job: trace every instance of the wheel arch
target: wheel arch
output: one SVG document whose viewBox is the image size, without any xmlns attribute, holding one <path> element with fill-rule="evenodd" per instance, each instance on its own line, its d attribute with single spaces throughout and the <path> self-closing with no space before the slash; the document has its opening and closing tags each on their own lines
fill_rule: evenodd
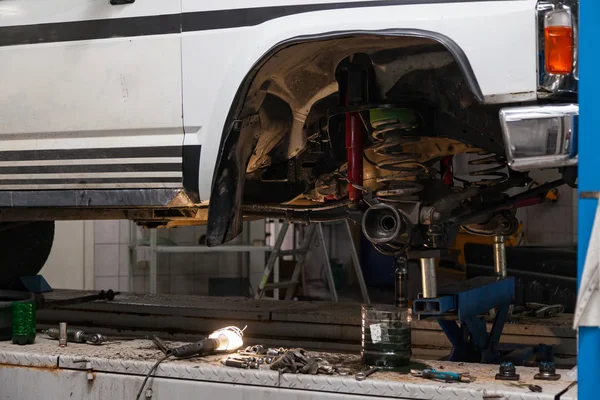
<svg viewBox="0 0 600 400">
<path fill-rule="evenodd" d="M 451 55 L 461 71 L 470 90 L 479 102 L 483 102 L 484 97 L 468 58 L 460 46 L 446 35 L 432 31 L 417 29 L 391 29 L 389 30 L 369 31 L 357 30 L 328 32 L 319 34 L 297 36 L 279 42 L 262 55 L 253 65 L 240 84 L 229 109 L 222 133 L 212 180 L 209 208 L 207 232 L 207 245 L 213 246 L 228 242 L 237 236 L 242 231 L 242 197 L 244 185 L 244 173 L 250 154 L 243 156 L 238 149 L 255 145 L 255 140 L 240 134 L 243 129 L 242 119 L 247 116 L 242 114 L 251 86 L 260 70 L 279 52 L 290 47 L 322 41 L 354 37 L 414 38 L 431 40 L 442 46 Z M 254 122 L 250 130 L 255 131 L 261 127 Z"/>
</svg>

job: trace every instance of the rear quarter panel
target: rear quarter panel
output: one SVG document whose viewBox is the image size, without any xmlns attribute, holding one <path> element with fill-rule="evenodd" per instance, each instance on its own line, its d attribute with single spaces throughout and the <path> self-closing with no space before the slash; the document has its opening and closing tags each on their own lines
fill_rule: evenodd
<svg viewBox="0 0 600 400">
<path fill-rule="evenodd" d="M 265 8 L 265 12 L 271 12 L 276 18 L 252 26 L 239 26 L 252 24 L 245 9 L 249 3 L 242 0 L 182 0 L 183 13 L 194 13 L 190 17 L 204 18 L 206 30 L 197 24 L 193 31 L 187 31 L 184 21 L 182 43 L 184 128 L 186 144 L 200 144 L 202 148 L 200 167 L 200 195 L 202 200 L 208 200 L 225 122 L 237 90 L 252 67 L 262 56 L 279 43 L 300 36 L 349 31 L 378 31 L 392 29 L 417 29 L 439 33 L 453 40 L 465 53 L 473 70 L 486 103 L 501 103 L 536 99 L 536 49 L 535 0 L 442 2 L 434 0 L 411 0 L 386 2 L 345 1 L 349 8 L 304 12 L 285 16 L 287 9 L 279 7 L 290 3 L 284 1 L 260 0 L 252 2 L 252 8 Z M 319 0 L 295 0 L 291 4 L 317 5 L 331 2 Z M 381 3 L 376 6 L 364 7 L 364 3 Z"/>
</svg>

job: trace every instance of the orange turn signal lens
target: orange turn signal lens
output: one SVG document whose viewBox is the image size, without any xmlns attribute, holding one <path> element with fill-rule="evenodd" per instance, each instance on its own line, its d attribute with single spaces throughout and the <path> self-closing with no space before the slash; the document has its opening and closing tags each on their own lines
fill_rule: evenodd
<svg viewBox="0 0 600 400">
<path fill-rule="evenodd" d="M 556 74 L 570 74 L 573 70 L 573 31 L 570 14 L 565 11 L 555 11 L 547 14 L 545 20 L 545 66 L 546 72 Z"/>
</svg>

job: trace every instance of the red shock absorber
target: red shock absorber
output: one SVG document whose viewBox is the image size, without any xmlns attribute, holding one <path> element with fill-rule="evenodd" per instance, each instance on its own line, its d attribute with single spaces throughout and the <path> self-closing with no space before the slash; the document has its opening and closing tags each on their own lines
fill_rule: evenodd
<svg viewBox="0 0 600 400">
<path fill-rule="evenodd" d="M 449 186 L 453 186 L 454 181 L 453 174 L 453 156 L 447 156 L 442 158 L 440 162 L 442 179 L 445 184 Z"/>
<path fill-rule="evenodd" d="M 348 171 L 348 178 L 351 183 L 348 184 L 349 199 L 357 204 L 362 199 L 363 194 L 361 190 L 352 185 L 352 183 L 361 186 L 363 185 L 363 138 L 365 134 L 365 128 L 358 112 L 350 112 L 345 115 L 346 142 Z"/>
<path fill-rule="evenodd" d="M 372 102 L 375 85 L 375 78 L 372 61 L 369 56 L 363 53 L 358 53 L 342 61 L 336 74 L 338 79 L 341 104 L 346 107 L 360 106 Z M 360 202 L 363 197 L 363 191 L 355 186 L 363 186 L 363 139 L 366 134 L 366 129 L 359 112 L 353 111 L 345 113 L 345 129 L 347 156 L 348 176 L 349 183 L 348 187 L 349 199 L 356 204 Z"/>
</svg>

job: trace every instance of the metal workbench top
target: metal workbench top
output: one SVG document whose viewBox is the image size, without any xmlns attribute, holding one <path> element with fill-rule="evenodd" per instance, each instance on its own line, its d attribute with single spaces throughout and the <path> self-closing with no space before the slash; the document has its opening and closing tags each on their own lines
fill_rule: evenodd
<svg viewBox="0 0 600 400">
<path fill-rule="evenodd" d="M 517 367 L 522 379 L 516 382 L 495 381 L 494 377 L 498 367 L 493 365 L 412 360 L 415 365 L 422 368 L 426 365 L 440 370 L 460 372 L 469 372 L 476 381 L 469 383 L 447 383 L 437 382 L 394 372 L 378 372 L 364 381 L 356 381 L 353 375 L 343 376 L 281 374 L 264 365 L 258 370 L 246 370 L 222 366 L 220 362 L 226 355 L 180 360 L 170 359 L 161 364 L 154 375 L 158 377 L 209 382 L 326 392 L 339 394 L 377 396 L 392 398 L 437 399 L 554 399 L 569 400 L 575 398 L 570 394 L 564 394 L 575 385 L 567 370 L 560 370 L 562 377 L 559 381 L 553 382 L 534 380 L 535 368 Z M 106 343 L 101 346 L 69 343 L 68 347 L 60 348 L 57 342 L 43 338 L 40 334 L 33 345 L 20 346 L 7 342 L 0 342 L 0 369 L 17 367 L 43 369 L 54 371 L 75 370 L 100 372 L 141 376 L 146 375 L 154 363 L 162 354 L 149 339 Z M 339 366 L 355 371 L 361 368 L 358 354 L 311 353 Z M 527 386 L 531 384 L 540 385 L 544 390 L 540 393 L 533 393 Z"/>
</svg>

